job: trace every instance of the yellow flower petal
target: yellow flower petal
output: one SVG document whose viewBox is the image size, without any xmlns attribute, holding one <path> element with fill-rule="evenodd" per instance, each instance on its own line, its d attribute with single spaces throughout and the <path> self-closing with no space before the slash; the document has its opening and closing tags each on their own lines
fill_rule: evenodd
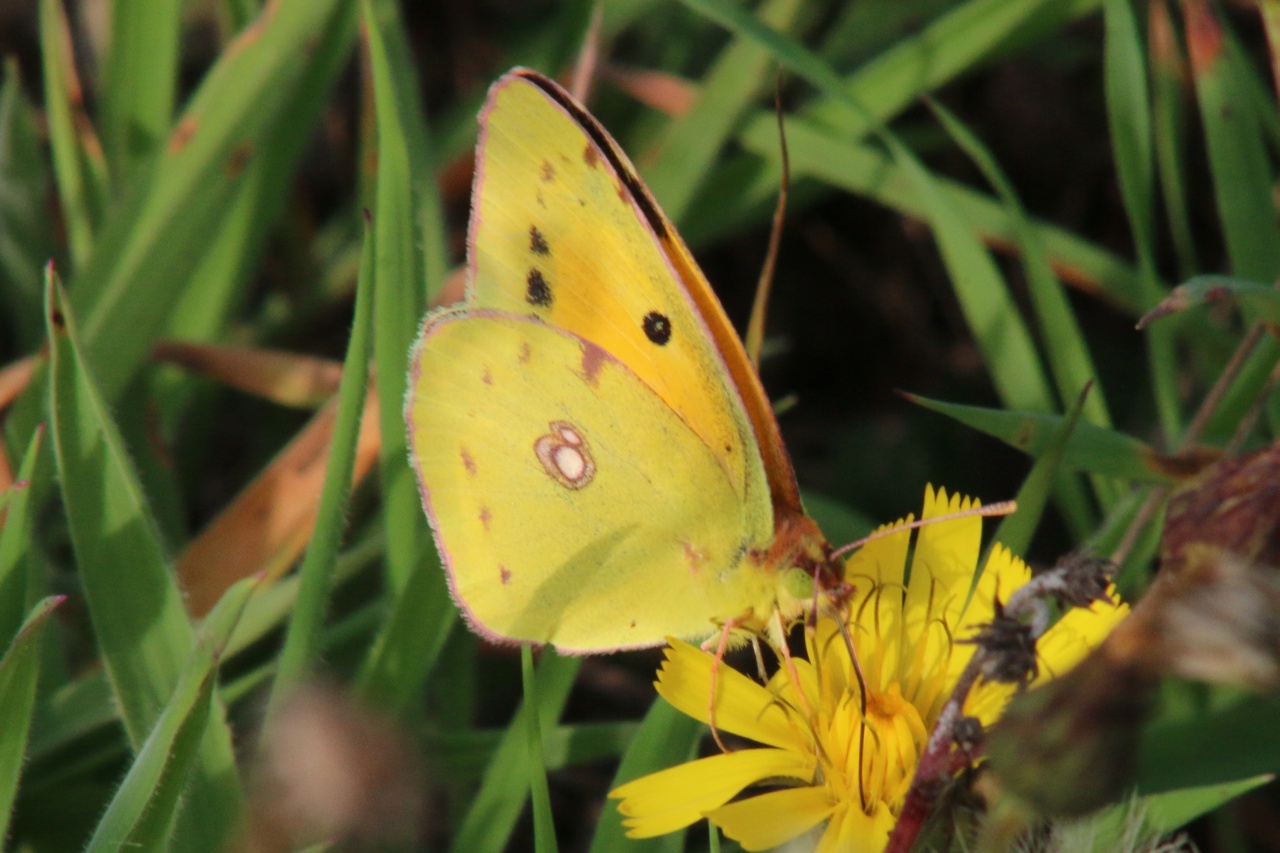
<svg viewBox="0 0 1280 853">
<path fill-rule="evenodd" d="M 1116 625 L 1129 614 L 1129 605 L 1120 602 L 1113 586 L 1108 591 L 1111 601 L 1097 601 L 1087 608 L 1076 608 L 1069 611 L 1042 636 L 1037 644 L 1037 652 L 1040 658 L 1040 671 L 1034 683 L 1038 684 L 1062 675 L 1073 667 L 1093 649 L 1099 645 Z"/>
<path fill-rule="evenodd" d="M 618 806 L 630 837 L 642 838 L 655 836 L 678 830 L 699 820 L 708 812 L 721 806 L 749 786 L 767 779 L 792 778 L 805 782 L 812 781 L 815 760 L 792 751 L 772 749 L 748 749 L 700 759 L 639 778 L 615 789 L 608 796 L 622 800 Z"/>
<path fill-rule="evenodd" d="M 920 529 L 914 554 L 906 608 L 909 614 L 916 616 L 927 614 L 935 617 L 943 614 L 939 606 L 951 601 L 956 601 L 948 610 L 962 604 L 972 582 L 981 543 L 982 516 L 973 515 L 964 518 L 928 525 Z M 922 520 L 965 511 L 979 504 L 976 500 L 955 495 L 948 499 L 945 489 L 939 488 L 935 494 L 931 488 L 926 488 Z"/>
<path fill-rule="evenodd" d="M 882 853 L 896 820 L 887 804 L 880 802 L 874 805 L 873 813 L 869 815 L 859 808 L 852 807 L 838 810 L 832 817 L 814 853 Z"/>
<path fill-rule="evenodd" d="M 811 742 L 801 727 L 802 721 L 792 720 L 770 691 L 722 661 L 716 671 L 716 725 L 719 730 L 730 732 L 770 746 L 807 751 Z M 710 724 L 711 674 L 716 657 L 680 640 L 670 638 L 665 660 L 659 672 L 656 687 L 659 694 L 681 712 L 704 723 Z"/>
<path fill-rule="evenodd" d="M 997 606 L 1031 578 L 1028 566 L 999 545 L 976 576 L 982 520 L 976 516 L 927 525 L 918 535 L 908 584 L 902 581 L 911 535 L 903 530 L 869 544 L 847 561 L 848 615 L 854 654 L 832 614 L 819 614 L 815 631 L 806 636 L 807 659 L 795 658 L 762 686 L 688 644 L 674 641 L 659 677 L 658 690 L 670 703 L 696 719 L 708 722 L 714 667 L 717 726 L 775 747 L 715 756 L 637 780 L 614 791 L 632 837 L 649 837 L 678 829 L 706 816 L 749 850 L 764 850 L 799 837 L 822 853 L 882 853 L 931 729 L 957 678 L 977 649 L 969 640 L 980 625 L 991 621 Z M 1038 648 L 1042 680 L 1062 673 L 1100 642 L 1129 609 L 1101 601 L 1089 610 L 1072 611 L 1041 638 Z M 964 711 L 989 725 L 1000 717 L 1015 687 L 980 681 L 968 695 Z M 929 489 L 921 518 L 954 514 L 977 504 L 973 500 Z M 855 656 L 865 677 L 865 688 L 855 673 Z M 760 782 L 774 789 L 752 797 Z"/>
<path fill-rule="evenodd" d="M 824 788 L 807 786 L 773 791 L 726 805 L 709 813 L 707 817 L 747 851 L 767 850 L 798 837 L 830 816 L 837 807 Z"/>
</svg>

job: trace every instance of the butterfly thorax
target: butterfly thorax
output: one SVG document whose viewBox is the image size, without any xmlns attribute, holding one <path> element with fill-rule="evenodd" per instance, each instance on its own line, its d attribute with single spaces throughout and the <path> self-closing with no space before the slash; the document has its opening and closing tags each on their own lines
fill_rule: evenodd
<svg viewBox="0 0 1280 853">
<path fill-rule="evenodd" d="M 812 519 L 802 514 L 785 514 L 777 519 L 773 540 L 768 546 L 751 551 L 747 557 L 762 575 L 771 579 L 772 606 L 743 621 L 742 627 L 767 636 L 776 647 L 787 627 L 811 609 L 816 599 L 815 593 L 840 588 L 843 584 L 843 565 L 831 556 L 833 549 Z"/>
</svg>

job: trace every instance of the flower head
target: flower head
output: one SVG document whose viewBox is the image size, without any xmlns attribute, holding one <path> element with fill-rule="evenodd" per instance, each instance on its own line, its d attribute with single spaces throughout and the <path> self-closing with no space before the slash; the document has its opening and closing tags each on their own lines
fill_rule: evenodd
<svg viewBox="0 0 1280 853">
<path fill-rule="evenodd" d="M 762 744 L 693 761 L 625 784 L 613 791 L 632 837 L 650 837 L 674 831 L 705 817 L 748 850 L 765 850 L 823 826 L 817 851 L 881 851 L 894 824 L 931 730 L 977 646 L 967 641 L 996 616 L 998 604 L 1031 578 L 1026 564 L 998 545 L 974 583 L 981 538 L 980 516 L 943 520 L 920 529 L 908 560 L 911 532 L 904 529 L 872 541 L 847 560 L 844 579 L 852 588 L 846 624 L 825 615 L 806 639 L 807 659 L 796 658 L 762 686 L 687 643 L 672 640 L 656 683 L 659 694 L 684 713 L 708 723 L 713 682 L 716 727 Z M 1038 682 L 1059 675 L 1077 663 L 1128 611 L 1127 605 L 1102 602 L 1066 613 L 1036 644 Z M 996 721 L 1016 686 L 980 678 L 964 704 L 964 713 L 987 725 Z M 956 513 L 976 505 L 972 500 L 926 489 L 923 519 Z M 762 792 L 739 798 L 748 788 L 764 785 Z"/>
</svg>

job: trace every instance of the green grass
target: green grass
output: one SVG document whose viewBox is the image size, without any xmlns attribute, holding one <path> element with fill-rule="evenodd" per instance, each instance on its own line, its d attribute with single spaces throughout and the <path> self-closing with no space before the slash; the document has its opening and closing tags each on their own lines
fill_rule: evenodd
<svg viewBox="0 0 1280 853">
<path fill-rule="evenodd" d="M 319 741 L 345 762 L 341 779 L 309 774 L 322 791 L 347 783 L 374 790 L 355 825 L 387 829 L 392 847 L 465 851 L 708 849 L 703 830 L 646 842 L 626 840 L 606 793 L 610 785 L 689 758 L 705 731 L 651 699 L 654 653 L 581 660 L 543 652 L 533 661 L 481 643 L 457 617 L 408 464 L 402 413 L 410 342 L 463 256 L 468 161 L 485 86 L 517 63 L 556 77 L 572 66 L 591 27 L 593 4 L 572 0 L 468 22 L 385 0 L 279 0 L 261 17 L 255 3 L 116 2 L 97 39 L 57 0 L 42 0 L 30 13 L 32 39 L 0 74 L 0 370 L 33 355 L 36 369 L 3 403 L 0 523 L 0 804 L 10 849 L 234 849 L 248 830 L 295 850 L 353 830 L 281 810 L 281 773 L 258 739 L 289 736 L 294 694 L 324 684 Z M 1274 442 L 1280 411 L 1273 378 L 1280 342 L 1247 330 L 1276 322 L 1280 240 L 1273 190 L 1280 131 L 1264 39 L 1280 17 L 1156 0 L 866 0 L 862 3 L 632 0 L 602 4 L 597 39 L 609 72 L 657 71 L 692 101 L 679 116 L 640 104 L 601 72 L 589 105 L 634 159 L 743 330 L 783 170 L 772 93 L 783 91 L 791 200 L 766 336 L 763 375 L 771 396 L 795 401 L 780 419 L 811 507 L 835 540 L 915 510 L 927 481 L 993 501 L 1019 496 L 1021 507 L 1000 536 L 1042 565 L 1083 547 L 1123 557 L 1122 590 L 1144 590 L 1158 564 L 1163 502 L 1214 451 L 1252 451 Z M 1171 681 L 1141 739 L 1135 781 L 1152 828 L 1167 832 L 1208 811 L 1225 839 L 1250 832 L 1223 804 L 1280 767 L 1274 698 Z M 285 406 L 267 367 L 238 367 L 230 384 L 151 358 L 159 340 L 284 349 L 346 370 L 312 397 L 336 399 L 331 428 L 308 464 L 328 463 L 325 477 L 290 481 L 291 448 L 311 416 Z M 261 475 L 282 484 L 221 539 L 208 616 L 189 615 L 181 555 L 214 518 Z M 314 506 L 269 553 L 299 567 L 282 579 L 257 541 L 275 507 Z M 366 394 L 380 413 L 359 437 Z M 1133 326 L 1184 281 L 1148 327 Z M 1248 794 L 1274 807 L 1274 788 Z"/>
</svg>

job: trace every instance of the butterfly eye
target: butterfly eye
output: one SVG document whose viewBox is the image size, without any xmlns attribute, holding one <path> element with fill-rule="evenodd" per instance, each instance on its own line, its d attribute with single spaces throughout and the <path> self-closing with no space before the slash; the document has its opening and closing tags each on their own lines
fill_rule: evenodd
<svg viewBox="0 0 1280 853">
<path fill-rule="evenodd" d="M 672 333 L 671 323 L 667 316 L 656 311 L 651 311 L 643 318 L 642 327 L 647 338 L 652 342 L 661 346 L 666 344 L 670 341 Z"/>
</svg>

